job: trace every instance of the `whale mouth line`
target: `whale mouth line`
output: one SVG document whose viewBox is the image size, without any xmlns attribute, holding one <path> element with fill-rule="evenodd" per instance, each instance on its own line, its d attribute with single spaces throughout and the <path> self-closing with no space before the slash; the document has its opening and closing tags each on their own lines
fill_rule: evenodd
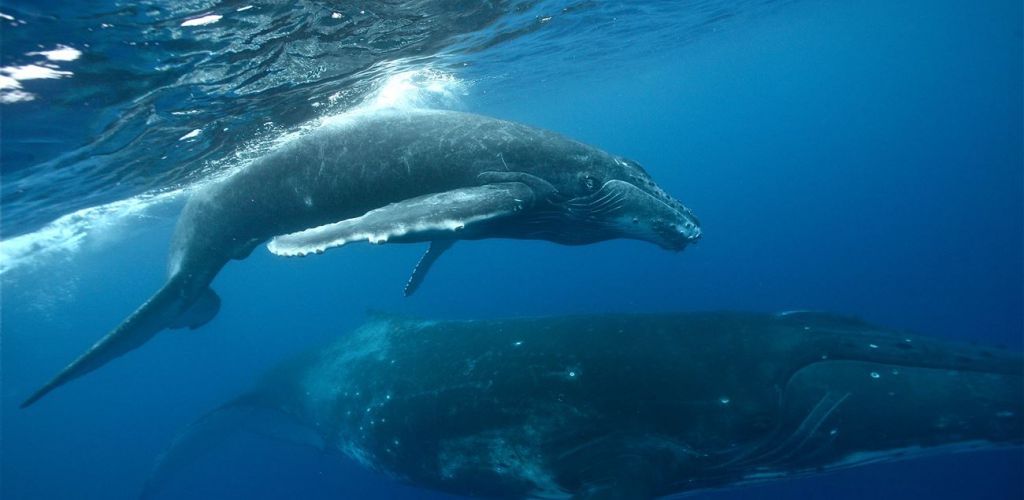
<svg viewBox="0 0 1024 500">
<path fill-rule="evenodd" d="M 587 222 L 593 221 L 615 229 L 627 236 L 652 242 L 665 249 L 672 251 L 681 251 L 688 245 L 696 242 L 703 236 L 699 223 L 686 207 L 677 207 L 656 194 L 650 192 L 632 183 L 616 179 L 605 182 L 599 190 L 592 195 L 571 200 L 565 204 L 570 212 L 585 212 L 589 214 Z M 631 215 L 627 207 L 634 205 L 635 209 Z M 625 216 L 617 220 L 613 215 Z"/>
<path fill-rule="evenodd" d="M 586 219 L 591 218 L 598 219 L 598 217 L 613 213 L 624 207 L 625 195 L 622 190 L 610 189 L 604 189 L 613 181 L 609 181 L 599 190 L 591 196 L 571 199 L 564 204 L 566 211 L 575 216 Z"/>
<path fill-rule="evenodd" d="M 847 392 L 840 395 L 830 391 L 825 393 L 803 418 L 798 426 L 790 432 L 784 431 L 781 422 L 774 433 L 760 445 L 715 467 L 717 469 L 741 468 L 756 464 L 760 467 L 768 468 L 782 464 L 796 455 L 800 454 L 828 418 L 850 397 L 851 393 Z M 827 442 L 816 447 L 827 446 Z M 829 440 L 835 439 L 830 435 Z"/>
</svg>

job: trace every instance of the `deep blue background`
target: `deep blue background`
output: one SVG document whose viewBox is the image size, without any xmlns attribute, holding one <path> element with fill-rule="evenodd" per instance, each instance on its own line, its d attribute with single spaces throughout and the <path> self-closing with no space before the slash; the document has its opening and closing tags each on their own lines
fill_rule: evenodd
<svg viewBox="0 0 1024 500">
<path fill-rule="evenodd" d="M 162 283 L 167 243 L 178 205 L 162 207 L 89 243 L 76 254 L 3 275 L 2 496 L 7 499 L 76 498 L 133 498 L 155 458 L 179 429 L 208 409 L 244 390 L 261 370 L 315 342 L 336 336 L 359 323 L 368 309 L 437 317 L 484 317 L 609 311 L 822 309 L 856 315 L 876 323 L 932 335 L 1022 348 L 1023 293 L 1021 5 L 1018 1 L 967 2 L 949 1 L 801 3 L 687 45 L 566 78 L 472 86 L 462 108 L 553 129 L 642 162 L 661 185 L 693 209 L 704 225 L 704 241 L 678 255 L 639 242 L 616 242 L 572 248 L 542 243 L 494 241 L 461 243 L 438 263 L 417 296 L 403 300 L 400 289 L 422 249 L 409 246 L 357 246 L 302 260 L 275 259 L 260 249 L 248 260 L 229 265 L 213 285 L 225 301 L 219 318 L 195 333 L 165 333 L 141 350 L 57 392 L 28 411 L 17 410 L 17 402 L 150 295 Z M 242 438 L 197 465 L 168 496 L 247 498 L 427 497 L 424 491 L 402 488 L 338 460 L 278 443 Z M 813 478 L 779 482 L 711 495 L 716 498 L 859 498 L 1000 499 L 1024 497 L 1020 450 L 939 457 L 863 468 Z M 467 70 L 480 77 L 490 69 L 485 65 Z"/>
</svg>

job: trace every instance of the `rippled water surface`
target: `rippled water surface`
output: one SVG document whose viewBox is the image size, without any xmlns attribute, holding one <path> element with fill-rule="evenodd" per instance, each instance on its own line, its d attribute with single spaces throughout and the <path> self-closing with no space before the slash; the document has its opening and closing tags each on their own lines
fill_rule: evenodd
<svg viewBox="0 0 1024 500">
<path fill-rule="evenodd" d="M 865 2 L 776 0 L 194 1 L 34 1 L 0 2 L 0 433 L 0 495 L 5 499 L 135 499 L 160 451 L 193 419 L 245 390 L 259 374 L 296 352 L 349 331 L 374 310 L 430 318 L 480 318 L 610 312 L 804 309 L 841 312 L 892 328 L 1020 350 L 1024 340 L 1024 152 L 1021 3 L 1017 0 Z M 404 299 L 401 288 L 424 249 L 416 245 L 355 246 L 304 260 L 273 257 L 261 246 L 246 261 L 230 263 L 213 284 L 223 301 L 219 317 L 194 333 L 169 332 L 24 411 L 17 403 L 146 300 L 164 282 L 168 245 L 178 213 L 189 195 L 326 120 L 385 107 L 430 107 L 476 112 L 550 129 L 642 163 L 659 185 L 690 207 L 702 222 L 703 240 L 680 254 L 625 240 L 577 247 L 503 240 L 459 243 L 440 260 L 416 296 Z M 167 498 L 440 498 L 328 457 L 257 440 L 241 441 L 199 464 Z M 917 460 L 709 494 L 710 498 L 846 498 L 1011 499 L 1024 497 L 1022 452 L 1013 450 Z"/>
<path fill-rule="evenodd" d="M 9 236 L 30 231 L 66 213 L 144 193 L 183 187 L 234 161 L 240 147 L 248 143 L 258 150 L 260 142 L 314 118 L 353 108 L 396 75 L 412 72 L 396 84 L 423 86 L 435 105 L 474 84 L 493 87 L 586 70 L 622 57 L 641 57 L 663 46 L 677 46 L 734 23 L 735 18 L 764 15 L 780 2 L 674 2 L 448 1 L 336 2 L 89 2 L 71 9 L 62 3 L 12 3 L 5 6 L 2 100 L 5 104 L 3 211 L 4 233 Z M 383 95 L 386 104 L 399 96 Z"/>
</svg>

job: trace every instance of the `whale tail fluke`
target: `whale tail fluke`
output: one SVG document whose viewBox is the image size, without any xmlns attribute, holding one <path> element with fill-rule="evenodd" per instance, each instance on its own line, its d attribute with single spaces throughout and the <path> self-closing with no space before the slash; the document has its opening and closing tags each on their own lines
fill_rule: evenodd
<svg viewBox="0 0 1024 500">
<path fill-rule="evenodd" d="M 114 359 L 141 346 L 164 328 L 196 328 L 212 319 L 219 309 L 220 300 L 212 290 L 206 287 L 197 295 L 188 293 L 183 280 L 172 277 L 161 289 L 118 326 L 97 342 L 83 354 L 64 368 L 60 373 L 25 400 L 19 407 L 27 408 L 54 389 L 74 379 L 84 375 L 104 365 Z"/>
</svg>

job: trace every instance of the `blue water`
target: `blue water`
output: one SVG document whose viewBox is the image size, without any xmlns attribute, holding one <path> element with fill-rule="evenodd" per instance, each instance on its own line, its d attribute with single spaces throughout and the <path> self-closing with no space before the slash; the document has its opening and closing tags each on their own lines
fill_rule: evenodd
<svg viewBox="0 0 1024 500">
<path fill-rule="evenodd" d="M 5 3 L 0 75 L 29 64 L 69 73 L 57 78 L 3 80 L 2 129 L 2 415 L 2 495 L 4 499 L 135 498 L 155 458 L 185 424 L 248 387 L 259 373 L 288 356 L 356 326 L 370 309 L 430 317 L 494 317 L 585 312 L 820 309 L 857 315 L 875 323 L 935 336 L 1022 348 L 1024 313 L 1024 167 L 1022 113 L 1022 7 L 1020 1 L 580 2 L 464 3 L 455 13 L 431 3 L 345 3 L 150 2 L 131 6 L 108 0 L 72 8 L 57 2 Z M 143 348 L 60 390 L 26 411 L 17 408 L 24 397 L 121 320 L 163 283 L 168 240 L 187 188 L 248 161 L 301 123 L 372 102 L 456 108 L 552 129 L 641 162 L 658 182 L 700 216 L 705 238 L 679 255 L 645 243 L 617 241 L 582 247 L 511 241 L 463 242 L 440 260 L 416 297 L 402 298 L 401 287 L 423 249 L 418 246 L 354 246 L 307 259 L 280 259 L 259 248 L 248 260 L 231 263 L 213 283 L 224 301 L 220 316 L 196 332 L 166 331 Z M 170 498 L 446 498 L 393 483 L 334 457 L 267 440 L 241 438 L 203 459 L 167 493 Z M 1024 497 L 1024 458 L 1018 450 L 934 457 L 717 492 L 707 498 L 849 498 L 1012 499 Z M 82 52 L 72 61 L 50 61 L 34 53 L 60 44 Z M 224 16 L 216 23 L 188 27 L 181 23 L 212 13 Z M 32 95 L 32 100 L 10 98 L 15 89 Z"/>
</svg>

